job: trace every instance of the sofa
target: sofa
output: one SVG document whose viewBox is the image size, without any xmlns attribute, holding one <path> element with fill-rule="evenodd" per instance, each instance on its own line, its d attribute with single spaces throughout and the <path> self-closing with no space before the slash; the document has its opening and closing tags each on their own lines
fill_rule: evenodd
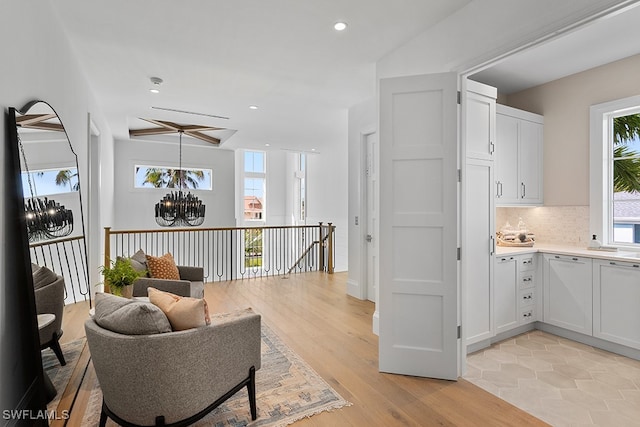
<svg viewBox="0 0 640 427">
<path fill-rule="evenodd" d="M 136 280 L 133 285 L 133 297 L 147 297 L 147 288 L 151 287 L 182 296 L 200 298 L 204 298 L 204 270 L 202 267 L 190 266 L 175 266 L 179 274 L 179 279 L 174 278 L 172 279 L 153 277 L 147 263 L 147 255 L 141 249 L 129 258 L 133 267 L 137 270 L 146 272 L 146 276 L 141 277 Z"/>
</svg>

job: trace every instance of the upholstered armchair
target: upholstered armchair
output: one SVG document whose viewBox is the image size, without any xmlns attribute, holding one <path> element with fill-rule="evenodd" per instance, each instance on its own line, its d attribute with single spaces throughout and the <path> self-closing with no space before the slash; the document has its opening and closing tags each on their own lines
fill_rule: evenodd
<svg viewBox="0 0 640 427">
<path fill-rule="evenodd" d="M 103 318 L 98 317 L 98 302 L 96 302 L 96 317 L 86 320 L 85 327 L 86 335 L 96 375 L 103 393 L 103 402 L 100 423 L 103 427 L 108 417 L 124 426 L 148 426 L 152 425 L 187 426 L 202 418 L 234 394 L 246 387 L 248 391 L 251 416 L 254 421 L 257 415 L 255 392 L 255 371 L 261 367 L 261 347 L 260 316 L 249 309 L 211 317 L 210 325 L 174 332 L 164 332 L 165 325 L 155 332 L 135 335 L 123 334 L 101 327 L 96 321 L 105 326 Z M 122 310 L 141 310 L 144 314 L 137 322 L 127 320 L 125 327 L 139 327 L 145 323 L 153 329 L 165 321 L 158 318 L 148 321 L 153 316 L 159 316 L 152 304 L 134 300 Z M 114 322 L 111 315 L 108 322 Z"/>
<path fill-rule="evenodd" d="M 54 351 L 61 365 L 67 364 L 58 341 L 62 335 L 62 321 L 64 306 L 64 279 L 45 267 L 41 267 L 34 265 L 32 266 L 33 274 L 36 309 L 37 315 L 47 314 L 51 314 L 55 315 L 55 319 L 50 323 L 39 329 L 39 338 L 42 350 L 49 347 Z"/>
</svg>

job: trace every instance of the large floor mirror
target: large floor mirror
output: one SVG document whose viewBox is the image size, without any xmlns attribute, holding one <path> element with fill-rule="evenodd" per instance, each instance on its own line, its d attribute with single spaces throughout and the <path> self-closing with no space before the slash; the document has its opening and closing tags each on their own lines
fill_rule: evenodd
<svg viewBox="0 0 640 427">
<path fill-rule="evenodd" d="M 31 260 L 34 265 L 45 266 L 64 278 L 64 303 L 68 304 L 90 300 L 90 288 L 88 274 L 87 252 L 82 207 L 82 189 L 79 172 L 78 159 L 61 120 L 51 105 L 43 101 L 32 101 L 16 112 L 16 121 L 23 193 Z"/>
</svg>

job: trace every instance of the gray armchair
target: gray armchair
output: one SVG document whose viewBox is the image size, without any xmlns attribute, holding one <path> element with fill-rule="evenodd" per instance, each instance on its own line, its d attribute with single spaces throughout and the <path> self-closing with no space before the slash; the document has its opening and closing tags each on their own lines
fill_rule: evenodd
<svg viewBox="0 0 640 427">
<path fill-rule="evenodd" d="M 133 297 L 147 297 L 147 287 L 153 287 L 160 290 L 182 296 L 200 298 L 204 298 L 204 271 L 202 267 L 182 266 L 177 266 L 181 280 L 173 280 L 144 277 L 137 278 L 133 286 Z"/>
<path fill-rule="evenodd" d="M 93 364 L 103 395 L 103 402 L 100 423 L 103 427 L 108 417 L 124 426 L 147 426 L 151 425 L 186 426 L 199 420 L 226 400 L 246 386 L 248 391 L 251 415 L 254 421 L 257 416 L 255 393 L 255 371 L 261 367 L 261 349 L 260 316 L 248 310 L 212 317 L 210 325 L 183 331 L 160 333 L 149 335 L 124 335 L 100 327 L 93 318 L 86 321 L 85 330 Z"/>
<path fill-rule="evenodd" d="M 39 329 L 39 337 L 42 350 L 49 347 L 54 351 L 61 365 L 67 365 L 59 343 L 59 340 L 62 335 L 62 321 L 64 306 L 64 278 L 52 272 L 50 273 L 55 278 L 52 282 L 45 284 L 38 283 L 38 280 L 34 281 L 36 309 L 38 315 L 43 314 L 52 314 L 56 316 L 53 322 Z"/>
</svg>

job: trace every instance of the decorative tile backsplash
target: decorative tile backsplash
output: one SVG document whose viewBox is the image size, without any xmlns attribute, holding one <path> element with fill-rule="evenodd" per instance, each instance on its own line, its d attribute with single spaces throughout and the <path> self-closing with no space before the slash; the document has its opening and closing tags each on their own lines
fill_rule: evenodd
<svg viewBox="0 0 640 427">
<path fill-rule="evenodd" d="M 561 206 L 556 207 L 529 207 L 525 208 L 513 207 L 496 207 L 496 229 L 499 230 L 503 228 L 507 220 L 513 227 L 517 227 L 520 217 L 524 221 L 529 231 L 534 233 L 537 242 L 551 244 L 562 244 L 576 246 L 586 246 L 591 238 L 589 231 L 589 206 Z"/>
</svg>

